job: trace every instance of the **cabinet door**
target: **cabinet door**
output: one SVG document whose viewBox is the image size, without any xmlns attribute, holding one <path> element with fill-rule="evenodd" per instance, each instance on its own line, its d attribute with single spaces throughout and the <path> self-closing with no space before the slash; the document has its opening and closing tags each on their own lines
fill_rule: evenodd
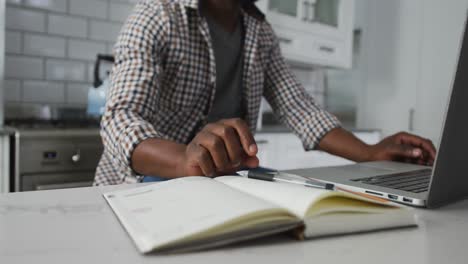
<svg viewBox="0 0 468 264">
<path fill-rule="evenodd" d="M 290 1 L 278 0 L 261 0 L 256 3 L 259 8 L 266 14 L 268 20 L 272 25 L 280 42 L 283 55 L 291 62 L 303 65 L 320 65 L 349 68 L 351 65 L 354 10 L 354 0 L 294 0 Z"/>
<path fill-rule="evenodd" d="M 313 33 L 313 37 L 306 35 L 307 40 L 304 45 L 304 55 L 309 56 L 319 64 L 349 68 L 352 60 L 352 44 L 354 24 L 354 0 L 304 0 L 300 6 L 302 15 L 302 21 L 297 29 L 302 32 Z"/>
<path fill-rule="evenodd" d="M 287 25 L 292 28 L 299 26 L 300 22 L 300 14 L 301 10 L 300 7 L 302 0 L 290 0 L 286 1 L 282 0 L 260 0 L 257 5 L 267 16 L 269 21 L 272 21 L 273 24 Z"/>
<path fill-rule="evenodd" d="M 5 135 L 0 135 L 0 194 L 9 192 L 9 187 L 10 183 L 9 179 L 10 175 L 10 161 L 9 157 L 10 153 L 9 142 L 9 136 Z"/>
<path fill-rule="evenodd" d="M 258 156 L 260 161 L 260 166 L 274 169 L 283 170 L 329 166 L 335 166 L 352 164 L 352 161 L 320 151 L 304 151 L 302 144 L 298 137 L 291 133 L 273 133 L 269 134 L 265 133 L 260 133 L 255 136 L 259 150 Z M 356 136 L 368 144 L 374 144 L 380 141 L 381 137 L 381 133 L 378 131 L 363 131 L 354 133 Z"/>
<path fill-rule="evenodd" d="M 299 18 L 302 23 L 301 24 L 299 30 L 307 32 L 317 32 L 328 37 L 340 39 L 345 38 L 344 34 L 349 33 L 349 28 L 353 26 L 354 6 L 354 0 L 302 0 L 299 6 L 299 10 L 300 14 Z"/>
<path fill-rule="evenodd" d="M 351 161 L 320 151 L 310 151 L 306 152 L 303 148 L 302 144 L 298 137 L 291 133 L 286 133 L 278 135 L 278 145 L 277 149 L 278 157 L 278 161 L 275 168 L 279 170 L 286 170 L 302 168 L 307 168 L 327 166 L 347 165 L 352 163 Z"/>
</svg>

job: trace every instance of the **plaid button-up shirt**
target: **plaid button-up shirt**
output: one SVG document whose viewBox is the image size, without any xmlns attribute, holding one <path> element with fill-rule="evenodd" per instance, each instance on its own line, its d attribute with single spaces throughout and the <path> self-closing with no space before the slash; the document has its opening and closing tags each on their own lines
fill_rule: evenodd
<svg viewBox="0 0 468 264">
<path fill-rule="evenodd" d="M 138 182 L 142 177 L 132 169 L 131 159 L 132 153 L 139 143 L 149 138 L 158 138 L 188 144 L 196 134 L 204 126 L 214 98 L 216 78 L 214 55 L 207 22 L 198 9 L 198 0 L 143 0 L 137 4 L 132 14 L 127 20 L 120 34 L 114 49 L 115 62 L 111 76 L 111 85 L 105 112 L 101 122 L 101 134 L 104 145 L 104 151 L 96 172 L 95 185 L 102 185 Z M 253 5 L 247 5 L 241 10 L 245 31 L 243 53 L 243 98 L 246 110 L 245 120 L 254 133 L 262 95 L 266 98 L 279 120 L 290 128 L 301 140 L 306 150 L 314 149 L 325 134 L 339 125 L 338 120 L 332 115 L 320 108 L 293 75 L 281 54 L 278 41 L 270 25 Z"/>
</svg>

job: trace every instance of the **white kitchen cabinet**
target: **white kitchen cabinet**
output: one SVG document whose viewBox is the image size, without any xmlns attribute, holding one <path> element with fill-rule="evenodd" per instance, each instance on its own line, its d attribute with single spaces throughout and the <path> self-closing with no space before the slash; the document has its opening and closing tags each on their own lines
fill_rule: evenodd
<svg viewBox="0 0 468 264">
<path fill-rule="evenodd" d="M 320 151 L 311 151 L 307 152 L 303 149 L 302 144 L 298 138 L 298 137 L 291 133 L 258 133 L 255 137 L 259 150 L 258 157 L 260 161 L 260 166 L 275 169 L 282 170 L 328 166 L 334 166 L 352 164 L 352 161 Z M 363 141 L 369 144 L 374 144 L 380 141 L 381 137 L 380 132 L 376 131 L 371 131 L 367 132 L 355 132 L 354 134 Z"/>
<path fill-rule="evenodd" d="M 303 65 L 316 65 L 343 68 L 350 68 L 352 60 L 352 43 L 354 23 L 354 0 L 259 0 L 257 5 L 266 15 L 268 21 L 272 24 L 280 42 L 282 52 L 286 59 L 291 62 Z"/>
<path fill-rule="evenodd" d="M 0 194 L 9 192 L 9 157 L 10 153 L 9 148 L 9 136 L 0 134 Z"/>
</svg>

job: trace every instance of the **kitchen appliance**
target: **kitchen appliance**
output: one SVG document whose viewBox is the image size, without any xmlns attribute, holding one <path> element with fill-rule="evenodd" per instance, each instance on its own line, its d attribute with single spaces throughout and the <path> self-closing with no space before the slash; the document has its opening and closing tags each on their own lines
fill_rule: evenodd
<svg viewBox="0 0 468 264">
<path fill-rule="evenodd" d="M 86 118 L 85 110 L 51 110 L 47 119 L 43 119 L 32 116 L 8 117 L 4 122 L 12 131 L 10 138 L 10 169 L 9 186 L 10 192 L 42 190 L 68 188 L 91 186 L 94 178 L 95 170 L 103 150 L 101 139 L 99 133 L 99 120 Z M 74 113 L 72 118 L 69 113 Z M 82 115 L 76 113 L 84 112 Z M 45 111 L 37 111 L 42 113 Z"/>
<path fill-rule="evenodd" d="M 109 79 L 108 81 L 109 72 L 106 72 L 106 76 L 103 81 L 100 76 L 101 63 L 104 61 L 110 63 L 114 64 L 114 57 L 111 55 L 98 54 L 95 64 L 94 73 L 94 78 L 93 87 L 90 87 L 88 91 L 88 102 L 87 115 L 95 117 L 100 117 L 104 113 L 107 96 L 107 93 L 109 85 Z"/>
</svg>

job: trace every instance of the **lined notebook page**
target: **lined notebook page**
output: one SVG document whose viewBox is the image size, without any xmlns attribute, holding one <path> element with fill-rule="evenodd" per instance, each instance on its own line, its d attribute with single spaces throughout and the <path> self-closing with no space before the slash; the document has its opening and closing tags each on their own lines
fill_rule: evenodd
<svg viewBox="0 0 468 264">
<path fill-rule="evenodd" d="M 138 247 L 142 252 L 149 252 L 154 248 L 175 240 L 180 239 L 226 222 L 244 215 L 265 210 L 278 209 L 278 206 L 238 191 L 226 185 L 205 177 L 186 177 L 128 190 L 106 193 L 104 196 Z"/>
</svg>

